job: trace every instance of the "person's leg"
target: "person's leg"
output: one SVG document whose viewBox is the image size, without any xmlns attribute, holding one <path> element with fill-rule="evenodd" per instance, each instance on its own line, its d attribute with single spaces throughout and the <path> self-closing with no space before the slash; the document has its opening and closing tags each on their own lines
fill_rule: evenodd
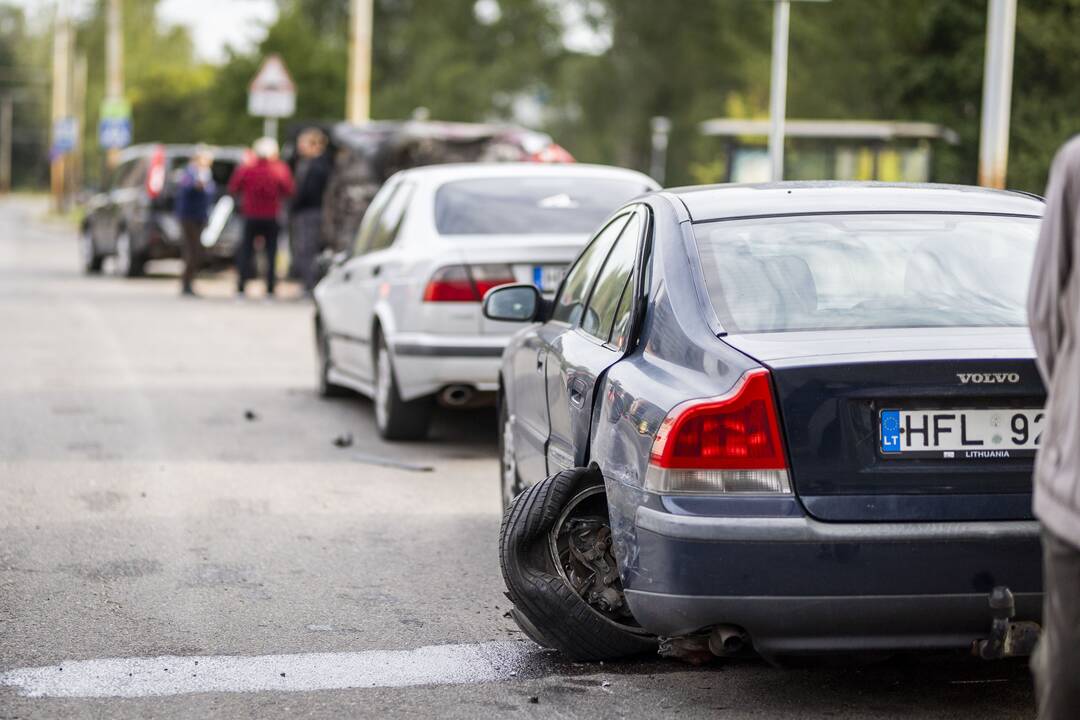
<svg viewBox="0 0 1080 720">
<path fill-rule="evenodd" d="M 1043 529 L 1044 598 L 1043 607 L 1043 632 L 1031 662 L 1035 680 L 1039 720 L 1071 720 L 1080 717 L 1080 683 L 1077 679 L 1077 669 L 1080 665 L 1080 550 Z"/>
<path fill-rule="evenodd" d="M 182 251 L 184 266 L 182 276 L 182 291 L 186 294 L 193 294 L 193 281 L 199 270 L 202 249 L 201 240 L 203 225 L 197 221 L 185 220 L 181 222 L 183 240 Z"/>
<path fill-rule="evenodd" d="M 265 225 L 262 232 L 264 239 L 267 265 L 266 291 L 268 296 L 274 295 L 275 289 L 277 245 L 279 228 L 276 220 L 268 220 Z"/>
<path fill-rule="evenodd" d="M 180 222 L 181 228 L 181 255 L 183 263 L 183 269 L 181 275 L 181 289 L 183 294 L 189 294 L 192 292 L 193 272 L 192 241 L 191 243 L 192 221 L 185 219 Z"/>
<path fill-rule="evenodd" d="M 246 281 L 249 276 L 249 271 L 254 254 L 254 247 L 255 239 L 258 234 L 257 220 L 247 219 L 244 222 L 241 242 L 236 254 L 237 276 L 237 290 L 240 295 L 244 293 Z"/>
<path fill-rule="evenodd" d="M 314 287 L 316 275 L 315 260 L 319 250 L 319 235 L 321 220 L 321 210 L 304 210 L 298 216 L 294 226 L 297 233 L 297 240 L 295 244 L 297 251 L 296 262 L 299 268 L 300 277 L 304 284 L 305 291 L 310 294 Z"/>
</svg>

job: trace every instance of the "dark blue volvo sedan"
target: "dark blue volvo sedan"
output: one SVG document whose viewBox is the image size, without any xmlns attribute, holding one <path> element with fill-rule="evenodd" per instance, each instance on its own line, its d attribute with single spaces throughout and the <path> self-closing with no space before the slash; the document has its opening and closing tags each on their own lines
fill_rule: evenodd
<svg viewBox="0 0 1080 720">
<path fill-rule="evenodd" d="M 1025 317 L 1025 295 L 1043 203 L 1032 196 L 965 187 L 829 183 L 698 187 L 651 193 L 624 207 L 603 226 L 568 271 L 553 301 L 522 284 L 490 290 L 484 311 L 491 320 L 532 323 L 513 338 L 503 357 L 500 381 L 502 489 L 506 510 L 499 542 L 514 619 L 536 642 L 581 659 L 611 658 L 657 648 L 672 655 L 729 654 L 751 647 L 766 657 L 833 651 L 971 648 L 986 658 L 1026 652 L 1039 631 L 1041 578 L 1038 530 L 1030 509 L 1032 463 L 1041 433 L 1045 392 L 1035 368 Z"/>
</svg>

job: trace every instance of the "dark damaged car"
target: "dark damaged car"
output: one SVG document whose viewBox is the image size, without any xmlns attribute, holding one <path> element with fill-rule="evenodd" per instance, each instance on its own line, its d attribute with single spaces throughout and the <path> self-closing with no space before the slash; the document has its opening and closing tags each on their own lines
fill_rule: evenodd
<svg viewBox="0 0 1080 720">
<path fill-rule="evenodd" d="M 1042 202 L 1027 195 L 949 186 L 901 186 L 832 183 L 705 187 L 654 193 L 625 207 L 600 230 L 570 269 L 552 302 L 525 285 L 490 290 L 484 308 L 489 318 L 534 323 L 514 336 L 504 355 L 500 381 L 502 488 L 506 509 L 500 541 L 503 571 L 518 624 L 537 642 L 580 659 L 601 659 L 656 649 L 675 655 L 728 654 L 752 648 L 768 658 L 816 652 L 969 649 L 986 658 L 1029 652 L 1038 632 L 1042 586 L 1038 529 L 1031 512 L 1031 471 L 1042 428 L 1045 392 L 1033 361 L 1024 304 Z"/>
</svg>

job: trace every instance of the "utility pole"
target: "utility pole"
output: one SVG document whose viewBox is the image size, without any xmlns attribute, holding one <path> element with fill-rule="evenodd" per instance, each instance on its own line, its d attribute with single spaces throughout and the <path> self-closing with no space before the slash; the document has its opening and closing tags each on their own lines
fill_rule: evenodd
<svg viewBox="0 0 1080 720">
<path fill-rule="evenodd" d="M 372 50 L 373 0 L 351 0 L 348 80 L 346 104 L 346 120 L 356 125 L 370 121 L 370 95 Z"/>
<path fill-rule="evenodd" d="M 790 11 L 790 0 L 773 0 L 773 24 L 770 89 L 770 126 L 768 140 L 768 150 L 770 165 L 770 178 L 774 183 L 784 179 L 784 145 L 785 133 Z M 805 2 L 828 2 L 831 0 L 801 0 Z"/>
<path fill-rule="evenodd" d="M 12 92 L 7 92 L 0 99 L 0 193 L 9 193 L 11 189 L 11 183 L 13 131 L 13 96 Z"/>
<path fill-rule="evenodd" d="M 790 9 L 790 0 L 774 0 L 770 93 L 770 129 L 768 141 L 768 149 L 770 164 L 770 178 L 774 183 L 783 180 L 787 77 Z"/>
<path fill-rule="evenodd" d="M 106 78 L 105 103 L 124 104 L 124 71 L 123 48 L 123 34 L 121 0 L 109 0 L 106 22 Z M 107 163 L 110 168 L 115 166 L 119 153 L 119 148 L 113 147 L 107 151 Z"/>
<path fill-rule="evenodd" d="M 71 100 L 77 131 L 77 144 L 72 153 L 71 162 L 72 166 L 70 171 L 71 183 L 70 187 L 76 191 L 83 186 L 83 176 L 86 127 L 86 94 L 88 78 L 88 61 L 85 53 L 78 53 L 75 57 L 73 71 Z"/>
<path fill-rule="evenodd" d="M 990 0 L 987 23 L 979 161 L 979 185 L 1004 189 L 1007 170 L 1016 14 L 1017 5 L 1016 0 Z"/>
<path fill-rule="evenodd" d="M 660 185 L 664 185 L 666 177 L 667 152 L 672 124 L 670 118 L 663 116 L 653 116 L 650 123 L 651 131 L 651 145 L 650 174 Z"/>
<path fill-rule="evenodd" d="M 52 140 L 50 174 L 52 192 L 56 211 L 61 213 L 66 207 L 65 169 L 65 153 L 61 145 L 60 128 L 69 116 L 70 37 L 70 28 L 64 0 L 58 0 L 54 21 L 52 84 Z"/>
</svg>

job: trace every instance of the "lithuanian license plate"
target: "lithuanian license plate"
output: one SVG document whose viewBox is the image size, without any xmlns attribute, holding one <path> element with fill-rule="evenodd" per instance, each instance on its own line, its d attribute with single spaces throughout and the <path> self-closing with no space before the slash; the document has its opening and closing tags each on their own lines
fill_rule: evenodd
<svg viewBox="0 0 1080 720">
<path fill-rule="evenodd" d="M 543 292 L 554 292 L 557 288 L 562 279 L 565 272 L 565 266 L 559 265 L 545 265 L 533 267 L 533 283 Z"/>
<path fill-rule="evenodd" d="M 989 460 L 1032 456 L 1039 446 L 1045 419 L 1043 409 L 982 409 L 918 410 L 884 409 L 879 415 L 880 451 L 884 457 L 920 457 L 950 459 Z"/>
</svg>

